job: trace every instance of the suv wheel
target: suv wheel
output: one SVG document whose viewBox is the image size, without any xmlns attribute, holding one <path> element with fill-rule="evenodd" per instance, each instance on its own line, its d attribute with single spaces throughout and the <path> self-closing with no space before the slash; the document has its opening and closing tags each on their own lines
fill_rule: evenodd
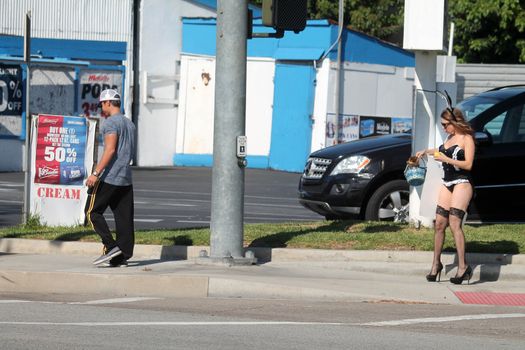
<svg viewBox="0 0 525 350">
<path fill-rule="evenodd" d="M 408 222 L 409 214 L 409 184 L 404 180 L 393 180 L 379 187 L 371 196 L 366 207 L 365 214 L 365 220 L 378 221 Z"/>
</svg>

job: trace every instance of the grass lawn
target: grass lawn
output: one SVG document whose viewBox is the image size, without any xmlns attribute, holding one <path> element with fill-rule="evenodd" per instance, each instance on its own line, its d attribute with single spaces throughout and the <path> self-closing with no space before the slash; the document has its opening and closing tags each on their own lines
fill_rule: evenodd
<svg viewBox="0 0 525 350">
<path fill-rule="evenodd" d="M 324 249 L 385 250 L 414 250 L 431 251 L 433 247 L 433 230 L 425 228 L 416 229 L 408 225 L 383 222 L 340 221 L 318 221 L 305 223 L 255 224 L 246 224 L 244 232 L 244 245 L 252 247 L 278 247 Z M 525 253 L 525 224 L 485 224 L 483 225 L 465 225 L 466 245 L 467 252 L 500 253 L 514 254 Z M 37 222 L 23 226 L 0 228 L 0 238 L 25 238 L 49 240 L 100 242 L 99 237 L 89 228 L 80 226 L 76 227 L 50 227 L 40 226 Z M 209 245 L 210 230 L 206 228 L 199 229 L 179 229 L 145 230 L 136 231 L 136 244 L 173 245 Z M 455 251 L 454 242 L 451 233 L 448 229 L 444 251 Z"/>
</svg>

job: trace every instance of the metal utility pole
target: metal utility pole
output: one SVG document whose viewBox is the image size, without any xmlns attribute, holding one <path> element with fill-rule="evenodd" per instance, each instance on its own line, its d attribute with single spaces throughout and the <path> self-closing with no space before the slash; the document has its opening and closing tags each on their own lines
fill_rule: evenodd
<svg viewBox="0 0 525 350">
<path fill-rule="evenodd" d="M 248 5 L 246 0 L 219 0 L 217 9 L 216 50 L 216 77 L 215 96 L 212 189 L 210 256 L 212 261 L 230 264 L 248 264 L 256 262 L 253 257 L 243 258 L 244 179 L 244 168 L 247 162 L 243 157 L 246 151 L 245 126 L 246 96 L 247 32 Z"/>
<path fill-rule="evenodd" d="M 30 146 L 31 124 L 31 115 L 29 109 L 30 71 L 30 51 L 31 29 L 31 11 L 27 11 L 24 22 L 24 61 L 26 65 L 26 76 L 25 99 L 25 150 L 24 155 L 25 155 L 23 168 L 24 170 L 24 195 L 23 218 L 23 222 L 25 225 L 28 221 L 30 213 L 30 177 L 31 157 Z"/>
</svg>

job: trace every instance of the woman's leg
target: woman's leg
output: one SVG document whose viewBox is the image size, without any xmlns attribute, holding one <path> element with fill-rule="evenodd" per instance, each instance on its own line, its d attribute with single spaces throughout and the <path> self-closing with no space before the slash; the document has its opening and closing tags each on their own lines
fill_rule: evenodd
<svg viewBox="0 0 525 350">
<path fill-rule="evenodd" d="M 436 215 L 434 227 L 435 231 L 434 240 L 434 253 L 431 274 L 436 274 L 438 267 L 441 263 L 441 254 L 444 242 L 445 236 L 445 231 L 448 225 L 450 201 L 452 196 L 451 192 L 443 185 L 442 185 L 439 192 L 437 204 Z"/>
<path fill-rule="evenodd" d="M 454 237 L 458 259 L 458 268 L 457 275 L 460 276 L 464 273 L 467 267 L 465 256 L 465 239 L 462 227 L 462 222 L 472 196 L 473 192 L 472 186 L 468 183 L 463 183 L 455 185 L 450 204 L 449 225 Z"/>
</svg>

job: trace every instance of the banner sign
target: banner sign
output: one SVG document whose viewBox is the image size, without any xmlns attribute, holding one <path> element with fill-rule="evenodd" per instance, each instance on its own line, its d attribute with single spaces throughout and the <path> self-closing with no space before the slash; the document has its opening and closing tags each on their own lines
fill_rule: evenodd
<svg viewBox="0 0 525 350">
<path fill-rule="evenodd" d="M 78 106 L 80 106 L 81 112 L 85 117 L 100 117 L 100 110 L 98 107 L 100 93 L 106 89 L 115 89 L 123 96 L 122 87 L 122 78 L 123 80 L 122 72 L 118 71 L 90 70 L 81 70 L 80 72 L 78 100 Z"/>
<path fill-rule="evenodd" d="M 83 224 L 85 216 L 84 209 L 88 196 L 85 181 L 93 166 L 94 160 L 95 136 L 97 121 L 81 117 L 46 115 L 40 115 L 32 119 L 31 156 L 31 176 L 30 213 L 38 217 L 42 223 L 51 226 L 69 226 Z"/>
<path fill-rule="evenodd" d="M 85 155 L 87 128 L 87 120 L 84 118 L 72 117 L 40 115 L 38 119 L 36 153 L 36 170 L 34 179 L 35 183 L 42 183 L 66 185 L 81 185 L 84 179 L 86 171 L 84 164 L 85 160 Z"/>
<path fill-rule="evenodd" d="M 23 93 L 22 74 L 22 68 L 18 65 L 8 65 L 0 64 L 0 135 L 11 135 L 19 136 L 21 132 L 22 97 Z"/>
</svg>

